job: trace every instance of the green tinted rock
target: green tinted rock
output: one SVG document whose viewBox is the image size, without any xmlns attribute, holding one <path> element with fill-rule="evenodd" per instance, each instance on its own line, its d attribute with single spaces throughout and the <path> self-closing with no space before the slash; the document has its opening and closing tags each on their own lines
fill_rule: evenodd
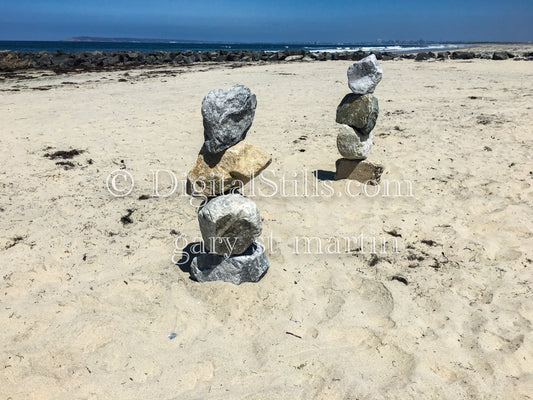
<svg viewBox="0 0 533 400">
<path fill-rule="evenodd" d="M 337 146 L 340 153 L 344 158 L 353 160 L 356 159 L 366 159 L 373 145 L 373 134 L 363 135 L 360 134 L 350 126 L 342 125 L 338 132 L 337 141 Z"/>
<path fill-rule="evenodd" d="M 379 113 L 378 99 L 370 94 L 361 96 L 350 93 L 345 96 L 337 108 L 336 119 L 337 123 L 348 125 L 355 129 L 360 133 L 364 135 L 368 135 L 374 127 Z"/>
</svg>

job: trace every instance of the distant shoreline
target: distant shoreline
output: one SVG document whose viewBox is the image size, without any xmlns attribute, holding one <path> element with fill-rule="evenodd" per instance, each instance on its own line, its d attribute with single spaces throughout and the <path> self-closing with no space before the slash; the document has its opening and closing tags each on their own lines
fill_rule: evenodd
<svg viewBox="0 0 533 400">
<path fill-rule="evenodd" d="M 348 43 L 246 43 L 220 42 L 184 41 L 174 41 L 160 42 L 156 40 L 145 39 L 122 41 L 114 40 L 104 41 L 84 40 L 72 38 L 72 40 L 58 41 L 0 41 L 0 51 L 9 51 L 25 53 L 56 52 L 72 53 L 87 52 L 103 52 L 138 51 L 142 53 L 159 52 L 181 52 L 232 51 L 273 52 L 299 50 L 305 50 L 312 53 L 325 52 L 335 53 L 363 51 L 367 53 L 417 53 L 427 51 L 453 51 L 463 49 L 482 47 L 487 48 L 507 46 L 514 49 L 532 47 L 532 43 L 464 42 L 412 42 Z"/>
<path fill-rule="evenodd" d="M 213 42 L 191 41 L 162 41 L 143 39 L 136 40 L 132 39 L 122 41 L 103 38 L 95 38 L 86 40 L 73 38 L 65 41 L 0 41 L 0 50 L 6 50 L 24 52 L 37 52 L 46 51 L 53 52 L 60 51 L 68 53 L 91 51 L 139 51 L 145 53 L 153 51 L 215 51 L 220 50 L 243 51 L 265 51 L 269 52 L 300 49 L 307 50 L 314 52 L 321 51 L 336 52 L 361 50 L 367 52 L 383 52 L 387 51 L 396 52 L 430 51 L 449 50 L 471 47 L 473 44 L 461 43 L 415 42 L 393 42 L 371 43 L 366 42 L 356 43 L 319 43 L 315 42 L 293 43 L 260 43 Z"/>
</svg>

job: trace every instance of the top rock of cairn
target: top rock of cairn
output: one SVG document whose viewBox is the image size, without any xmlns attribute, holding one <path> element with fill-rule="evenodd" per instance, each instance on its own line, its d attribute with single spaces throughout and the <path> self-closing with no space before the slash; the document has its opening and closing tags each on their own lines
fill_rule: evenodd
<svg viewBox="0 0 533 400">
<path fill-rule="evenodd" d="M 213 90 L 207 94 L 203 100 L 201 110 L 203 118 L 204 132 L 204 150 L 210 153 L 219 153 L 238 143 L 244 139 L 253 121 L 257 104 L 256 97 L 249 88 L 243 85 L 237 85 L 227 90 L 219 89 Z"/>
<path fill-rule="evenodd" d="M 347 72 L 348 80 L 348 84 L 353 93 L 357 95 L 365 95 L 374 92 L 374 89 L 381 80 L 382 76 L 382 69 L 373 53 L 365 58 L 353 64 L 349 67 Z"/>
</svg>

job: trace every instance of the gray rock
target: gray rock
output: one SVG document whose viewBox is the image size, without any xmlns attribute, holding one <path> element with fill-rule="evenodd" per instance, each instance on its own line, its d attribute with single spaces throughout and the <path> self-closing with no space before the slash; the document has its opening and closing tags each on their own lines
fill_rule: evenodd
<svg viewBox="0 0 533 400">
<path fill-rule="evenodd" d="M 203 100 L 201 109 L 203 118 L 204 132 L 204 148 L 210 153 L 218 153 L 236 144 L 245 138 L 246 134 L 252 123 L 255 113 L 257 103 L 255 95 L 251 93 L 250 89 L 242 85 L 237 85 L 228 90 L 216 89 L 208 93 Z"/>
<path fill-rule="evenodd" d="M 301 60 L 305 57 L 302 55 L 290 55 L 283 60 L 288 62 L 292 61 L 296 61 Z"/>
<path fill-rule="evenodd" d="M 375 55 L 371 54 L 370 56 L 366 57 L 350 66 L 347 71 L 348 79 L 348 84 L 353 93 L 363 95 L 374 92 L 374 89 L 381 80 L 382 76 L 382 68 L 378 63 Z"/>
<path fill-rule="evenodd" d="M 507 60 L 509 57 L 508 53 L 504 51 L 496 51 L 498 52 L 494 52 L 492 59 L 493 60 Z"/>
<path fill-rule="evenodd" d="M 337 138 L 337 146 L 340 153 L 344 158 L 352 160 L 361 160 L 367 158 L 373 144 L 373 134 L 363 135 L 347 125 L 343 125 L 339 130 Z"/>
<path fill-rule="evenodd" d="M 257 237 L 259 237 L 262 231 L 262 220 L 258 209 L 255 203 L 248 198 L 238 194 L 227 194 L 215 198 L 211 200 L 203 207 L 199 210 L 198 217 L 201 233 L 207 249 L 211 252 L 220 255 L 228 256 L 244 252 Z"/>
<path fill-rule="evenodd" d="M 366 135 L 370 133 L 375 126 L 379 112 L 379 107 L 377 98 L 370 94 L 362 96 L 350 93 L 345 96 L 337 108 L 336 117 L 336 122 L 342 124 L 348 125 L 357 130 L 361 134 Z"/>
<path fill-rule="evenodd" d="M 475 58 L 475 54 L 474 52 L 466 51 L 454 51 L 456 52 L 452 52 L 451 57 L 453 59 L 471 59 Z"/>
<path fill-rule="evenodd" d="M 269 267 L 269 263 L 265 254 L 265 250 L 262 244 L 258 242 L 253 242 L 243 254 L 236 255 L 226 258 L 216 254 L 200 254 L 192 260 L 190 270 L 190 275 L 199 282 L 220 281 L 229 282 L 238 285 L 244 282 L 258 282 L 265 274 Z"/>
<path fill-rule="evenodd" d="M 415 61 L 425 61 L 430 59 L 430 57 L 429 53 L 425 52 L 421 52 L 417 54 L 415 58 Z"/>
</svg>

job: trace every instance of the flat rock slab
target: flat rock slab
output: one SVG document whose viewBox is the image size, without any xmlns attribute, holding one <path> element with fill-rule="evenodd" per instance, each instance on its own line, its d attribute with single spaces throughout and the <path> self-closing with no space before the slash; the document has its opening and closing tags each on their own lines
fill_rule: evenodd
<svg viewBox="0 0 533 400">
<path fill-rule="evenodd" d="M 258 282 L 265 274 L 270 266 L 263 245 L 258 242 L 253 242 L 243 254 L 233 256 L 226 258 L 216 254 L 201 254 L 194 258 L 191 263 L 190 273 L 191 277 L 199 282 L 221 281 L 228 282 L 238 285 L 245 282 Z"/>
<path fill-rule="evenodd" d="M 382 174 L 385 168 L 382 165 L 364 160 L 352 160 L 341 158 L 336 161 L 336 169 L 335 180 L 347 179 L 354 180 L 364 183 L 368 182 L 371 183 L 379 183 Z"/>
<path fill-rule="evenodd" d="M 382 78 L 382 68 L 379 64 L 374 54 L 369 55 L 371 56 L 366 57 L 350 66 L 347 71 L 348 79 L 348 85 L 354 94 L 363 95 L 375 92 L 375 88 Z"/>
<path fill-rule="evenodd" d="M 337 108 L 336 115 L 336 122 L 342 124 L 350 126 L 355 129 L 360 133 L 367 136 L 374 128 L 379 114 L 379 107 L 377 98 L 371 94 L 362 96 L 351 93 L 345 96 Z"/>
<path fill-rule="evenodd" d="M 292 55 L 294 56 L 289 56 L 284 59 L 284 61 L 290 62 L 291 61 L 296 61 L 301 60 L 305 57 L 302 55 Z"/>
<path fill-rule="evenodd" d="M 201 110 L 203 118 L 204 132 L 204 150 L 210 153 L 218 153 L 236 144 L 245 138 L 247 132 L 252 124 L 257 104 L 256 97 L 249 88 L 243 85 L 237 85 L 227 90 L 219 89 L 213 90 L 206 95 L 202 102 L 202 106 Z"/>
<path fill-rule="evenodd" d="M 198 219 L 200 228 L 205 245 L 209 252 L 224 256 L 228 256 L 243 253 L 254 241 L 262 233 L 262 220 L 258 209 L 255 203 L 250 199 L 244 196 L 237 194 L 227 194 L 215 198 L 211 200 L 198 211 Z"/>
<path fill-rule="evenodd" d="M 367 158 L 373 144 L 373 134 L 363 135 L 358 132 L 358 131 L 347 125 L 342 125 L 338 132 L 337 139 L 337 146 L 340 153 L 343 157 L 352 160 L 361 160 Z"/>
<path fill-rule="evenodd" d="M 214 154 L 203 151 L 198 155 L 197 161 L 195 167 L 188 173 L 187 194 L 195 196 L 214 196 L 222 194 L 233 188 L 241 188 L 270 165 L 272 158 L 268 153 L 261 149 L 242 141 L 222 152 Z"/>
</svg>

